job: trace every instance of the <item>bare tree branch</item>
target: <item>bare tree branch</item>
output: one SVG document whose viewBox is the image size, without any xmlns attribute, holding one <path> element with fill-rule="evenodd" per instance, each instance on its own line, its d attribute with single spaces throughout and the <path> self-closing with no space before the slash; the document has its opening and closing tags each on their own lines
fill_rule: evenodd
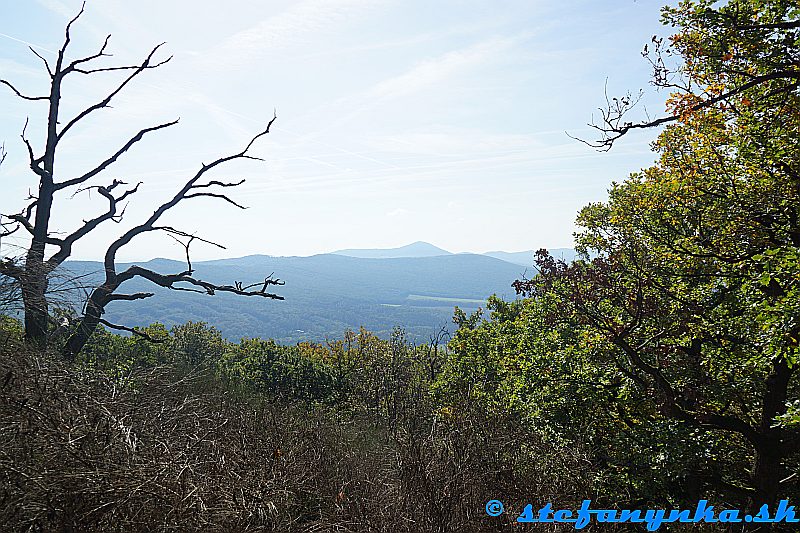
<svg viewBox="0 0 800 533">
<path fill-rule="evenodd" d="M 29 158 L 29 166 L 40 178 L 44 178 L 47 174 L 45 170 L 40 167 L 41 158 L 36 158 L 34 154 L 33 148 L 30 142 L 26 136 L 26 132 L 29 120 L 27 117 L 21 133 L 21 138 L 26 146 L 28 152 Z"/>
<path fill-rule="evenodd" d="M 41 59 L 45 66 L 51 78 L 53 77 L 53 72 L 50 66 L 48 61 L 41 55 L 31 46 L 29 46 L 29 48 L 33 54 L 37 56 L 40 60 Z"/>
<path fill-rule="evenodd" d="M 202 164 L 200 168 L 170 200 L 160 205 L 148 219 L 129 230 L 108 246 L 104 259 L 105 281 L 93 290 L 87 301 L 84 315 L 78 328 L 69 338 L 64 349 L 64 355 L 70 359 L 74 358 L 86 342 L 101 318 L 106 305 L 113 300 L 114 293 L 122 284 L 136 277 L 140 277 L 160 286 L 171 290 L 202 293 L 213 295 L 220 291 L 245 296 L 252 296 L 283 300 L 282 296 L 268 291 L 269 287 L 276 285 L 284 285 L 283 281 L 268 276 L 262 282 L 246 285 L 238 281 L 231 285 L 221 285 L 192 277 L 193 270 L 189 253 L 189 246 L 196 240 L 218 245 L 168 226 L 155 225 L 164 214 L 187 198 L 199 196 L 223 196 L 206 190 L 211 186 L 232 187 L 237 183 L 227 183 L 216 180 L 204 183 L 198 183 L 208 171 L 226 162 L 238 159 L 256 159 L 247 153 L 259 138 L 269 133 L 277 115 L 273 112 L 273 117 L 262 132 L 256 134 L 240 152 L 219 158 L 208 164 Z M 189 242 L 184 243 L 179 240 L 186 251 L 187 270 L 176 274 L 163 274 L 134 265 L 118 274 L 116 268 L 116 253 L 137 236 L 151 231 L 165 231 L 175 237 L 187 237 Z M 201 193 L 191 191 L 198 189 L 204 189 Z"/>
<path fill-rule="evenodd" d="M 107 55 L 109 55 L 105 53 L 111 34 L 107 35 L 101 48 L 99 52 L 93 55 L 81 59 L 73 60 L 70 64 L 63 72 L 65 74 L 72 71 L 77 71 L 76 66 L 82 64 Z"/>
<path fill-rule="evenodd" d="M 6 237 L 11 235 L 15 233 L 20 229 L 21 225 L 17 223 L 17 224 L 14 225 L 13 229 L 8 230 L 7 228 L 7 224 L 4 223 L 0 223 L 0 228 L 2 228 L 2 231 L 0 231 L 0 237 Z"/>
<path fill-rule="evenodd" d="M 24 217 L 28 220 L 31 218 L 33 209 L 37 206 L 38 199 L 29 194 L 28 200 L 29 199 L 34 200 L 25 208 L 26 209 L 22 212 Z"/>
<path fill-rule="evenodd" d="M 71 27 L 80 17 L 84 13 L 86 2 L 84 1 L 81 6 L 81 8 L 77 14 L 74 18 L 70 20 L 66 26 L 65 33 L 65 40 L 63 45 L 59 52 L 58 60 L 58 64 L 56 70 L 57 72 L 61 71 L 61 66 L 65 52 L 71 40 L 70 35 L 70 31 Z"/>
<path fill-rule="evenodd" d="M 88 234 L 103 222 L 110 220 L 114 220 L 117 215 L 118 204 L 123 201 L 131 195 L 137 192 L 141 182 L 137 183 L 134 187 L 125 191 L 118 197 L 113 196 L 112 192 L 116 187 L 126 184 L 119 180 L 114 180 L 110 185 L 105 187 L 101 186 L 88 187 L 82 190 L 88 190 L 93 189 L 106 198 L 109 203 L 108 210 L 99 216 L 84 222 L 83 226 L 57 243 L 60 247 L 59 251 L 46 261 L 47 268 L 52 269 L 59 265 L 71 255 L 73 244 L 80 239 Z"/>
<path fill-rule="evenodd" d="M 20 280 L 24 275 L 24 269 L 12 258 L 0 258 L 0 276 L 7 276 L 16 280 Z"/>
<path fill-rule="evenodd" d="M 240 204 L 236 202 L 224 194 L 207 192 L 201 193 L 193 193 L 185 195 L 185 198 L 208 197 L 212 197 L 221 199 L 241 209 L 247 209 L 247 207 Z"/>
<path fill-rule="evenodd" d="M 212 245 L 221 249 L 226 249 L 226 247 L 218 243 L 196 236 L 196 235 L 187 233 L 168 226 L 160 226 L 152 228 L 155 230 L 159 230 L 164 231 L 170 234 L 189 238 Z"/>
<path fill-rule="evenodd" d="M 226 249 L 225 246 L 196 236 L 173 228 L 164 226 L 165 227 L 157 227 L 153 229 L 159 229 L 167 232 L 170 237 L 181 245 L 185 250 L 185 256 L 187 264 L 187 271 L 190 275 L 194 271 L 192 265 L 190 255 L 190 246 L 193 241 L 196 240 L 215 246 L 221 249 Z M 184 243 L 178 236 L 187 237 L 188 241 Z"/>
<path fill-rule="evenodd" d="M 18 96 L 30 100 L 49 100 L 43 153 L 39 157 L 27 137 L 27 119 L 20 135 L 28 151 L 30 169 L 39 177 L 37 191 L 23 211 L 8 217 L 9 224 L 1 226 L 2 235 L 8 235 L 23 228 L 31 234 L 30 244 L 20 267 L 4 263 L 1 274 L 9 271 L 19 281 L 25 313 L 25 337 L 40 344 L 48 343 L 48 305 L 49 275 L 71 255 L 74 244 L 106 221 L 120 222 L 130 196 L 138 191 L 139 184 L 121 191 L 126 182 L 116 178 L 106 185 L 93 185 L 90 180 L 107 170 L 147 134 L 177 124 L 176 120 L 141 129 L 105 160 L 80 175 L 56 182 L 55 171 L 59 143 L 73 127 L 94 112 L 105 107 L 143 71 L 165 65 L 172 57 L 160 61 L 155 58 L 164 43 L 154 46 L 140 64 L 117 66 L 94 66 L 93 62 L 109 56 L 110 34 L 96 52 L 68 61 L 67 50 L 71 43 L 71 28 L 85 11 L 85 1 L 79 12 L 66 25 L 63 42 L 54 65 L 31 47 L 32 52 L 43 62 L 51 78 L 49 96 L 25 96 L 10 81 L 0 80 Z M 220 292 L 276 299 L 284 298 L 269 291 L 272 285 L 283 285 L 283 281 L 267 276 L 264 281 L 247 285 L 238 281 L 231 284 L 216 284 L 194 277 L 189 247 L 194 243 L 201 242 L 225 249 L 222 245 L 159 223 L 163 215 L 184 200 L 201 197 L 215 198 L 244 209 L 242 205 L 221 191 L 240 185 L 245 181 L 205 180 L 207 173 L 222 164 L 238 159 L 264 160 L 250 153 L 256 141 L 268 133 L 278 115 L 274 112 L 264 130 L 251 138 L 243 150 L 202 165 L 169 200 L 163 203 L 143 222 L 126 231 L 107 248 L 103 261 L 105 280 L 89 292 L 77 327 L 71 329 L 61 352 L 70 360 L 80 351 L 99 324 L 136 333 L 133 329 L 109 323 L 102 318 L 106 305 L 114 301 L 133 301 L 152 297 L 153 293 L 116 294 L 121 284 L 137 276 L 170 290 L 213 294 Z M 187 271 L 171 274 L 162 274 L 135 265 L 118 274 L 115 265 L 117 252 L 137 236 L 154 231 L 164 231 L 184 248 Z M 59 116 L 63 79 L 71 73 L 89 74 L 114 71 L 128 71 L 103 99 L 79 112 L 62 126 Z M 95 192 L 106 199 L 107 208 L 99 214 L 84 220 L 80 226 L 67 235 L 58 237 L 50 228 L 56 192 L 74 186 L 73 195 L 82 192 Z M 46 259 L 47 246 L 56 246 L 58 250 Z M 0 163 L 5 155 L 5 149 L 0 146 Z"/>
<path fill-rule="evenodd" d="M 241 185 L 247 180 L 243 179 L 238 182 L 222 182 L 217 180 L 213 180 L 208 183 L 204 184 L 198 184 L 194 186 L 195 189 L 204 188 L 212 186 L 229 187 L 233 187 Z"/>
<path fill-rule="evenodd" d="M 794 20 L 796 21 L 788 21 L 776 23 L 761 24 L 755 25 L 737 25 L 736 28 L 740 30 L 755 30 L 778 29 L 795 29 L 800 28 L 800 21 Z"/>
<path fill-rule="evenodd" d="M 131 229 L 110 245 L 104 259 L 104 265 L 107 272 L 114 273 L 116 253 L 119 249 L 127 244 L 136 236 L 156 229 L 155 224 L 165 213 L 187 197 L 191 190 L 197 188 L 197 183 L 206 172 L 223 163 L 237 159 L 247 158 L 247 153 L 257 139 L 268 134 L 272 125 L 278 116 L 274 113 L 265 130 L 255 135 L 241 152 L 229 156 L 221 157 L 209 164 L 203 164 L 198 172 L 190 179 L 186 183 L 171 200 L 161 205 L 146 222 Z M 201 187 L 205 188 L 209 184 L 202 184 Z"/>
<path fill-rule="evenodd" d="M 170 61 L 172 56 L 158 63 L 150 65 L 150 63 L 154 55 L 164 43 L 161 43 L 153 48 L 141 65 L 134 67 L 134 72 L 129 76 L 113 91 L 105 98 L 101 101 L 87 108 L 72 119 L 66 125 L 57 136 L 56 143 L 61 140 L 66 133 L 76 124 L 91 113 L 97 110 L 108 106 L 112 98 L 118 94 L 129 82 L 146 69 L 156 68 Z M 63 71 L 62 76 L 70 72 L 69 68 Z"/>
<path fill-rule="evenodd" d="M 245 296 L 254 296 L 280 300 L 284 300 L 283 296 L 267 292 L 269 286 L 286 284 L 281 280 L 268 277 L 262 282 L 246 285 L 235 281 L 233 285 L 219 285 L 194 278 L 188 271 L 175 274 L 161 274 L 145 268 L 134 265 L 117 275 L 117 279 L 120 284 L 135 277 L 141 277 L 159 286 L 173 290 L 187 290 L 177 284 L 184 283 L 201 288 L 207 295 L 214 295 L 218 292 L 225 292 Z M 256 286 L 258 289 L 253 290 Z"/>
<path fill-rule="evenodd" d="M 144 292 L 138 292 L 140 293 L 126 294 L 112 294 L 108 296 L 109 301 L 133 301 L 137 300 L 144 299 L 154 296 L 154 293 Z"/>
<path fill-rule="evenodd" d="M 721 104 L 736 112 L 736 97 L 756 87 L 780 80 L 786 82 L 770 85 L 761 97 L 769 98 L 794 92 L 800 87 L 800 72 L 797 68 L 796 54 L 783 55 L 777 59 L 767 56 L 761 59 L 761 70 L 752 70 L 733 60 L 735 54 L 717 50 L 709 52 L 694 51 L 699 56 L 718 63 L 716 73 L 722 82 L 709 92 L 703 76 L 697 76 L 689 66 L 668 67 L 665 59 L 676 55 L 685 56 L 686 52 L 674 53 L 670 45 L 664 43 L 664 39 L 653 35 L 651 50 L 646 44 L 642 54 L 650 63 L 653 69 L 651 84 L 660 89 L 674 90 L 673 96 L 685 97 L 679 109 L 674 110 L 672 115 L 635 121 L 623 119 L 638 103 L 629 101 L 629 105 L 617 106 L 624 98 L 607 103 L 606 109 L 601 109 L 601 119 L 598 124 L 593 121 L 588 125 L 600 134 L 599 140 L 593 141 L 578 140 L 601 151 L 607 151 L 619 139 L 632 130 L 651 128 L 678 121 L 685 116 Z M 759 39 L 785 38 L 794 41 L 795 37 L 793 30 L 800 28 L 800 20 L 785 20 L 760 24 L 754 23 L 750 17 L 741 18 L 739 13 L 719 11 L 721 18 L 711 22 L 709 27 L 720 34 L 730 32 L 740 34 L 755 31 L 763 32 Z"/>
<path fill-rule="evenodd" d="M 636 104 L 639 100 L 633 101 L 628 105 L 614 107 L 614 100 L 622 101 L 625 99 L 612 99 L 611 105 L 606 109 L 600 109 L 602 116 L 601 124 L 590 123 L 589 126 L 601 133 L 601 140 L 594 142 L 573 138 L 601 151 L 607 151 L 613 146 L 614 142 L 632 130 L 652 128 L 679 120 L 681 116 L 677 114 L 639 122 L 623 122 L 623 118 Z M 749 81 L 724 92 L 718 95 L 706 98 L 688 108 L 688 112 L 696 112 L 710 107 L 731 98 L 768 81 L 784 79 L 797 81 L 783 91 L 788 91 L 794 89 L 800 81 L 800 71 L 785 70 L 759 76 L 755 76 Z"/>
<path fill-rule="evenodd" d="M 145 134 L 154 131 L 172 126 L 178 123 L 179 119 L 170 122 L 161 124 L 156 126 L 142 129 L 134 136 L 121 148 L 117 152 L 90 171 L 77 178 L 73 178 L 63 182 L 54 184 L 56 191 L 75 185 L 83 183 L 106 169 L 137 142 L 141 140 Z"/>
<path fill-rule="evenodd" d="M 15 222 L 26 229 L 30 234 L 34 234 L 34 230 L 33 226 L 27 218 L 20 214 L 14 214 L 10 215 L 3 215 Z"/>
<path fill-rule="evenodd" d="M 171 234 L 168 235 L 179 244 L 184 247 L 185 251 L 185 256 L 187 264 L 187 272 L 191 274 L 194 272 L 191 261 L 190 254 L 190 246 L 195 238 L 194 236 L 191 236 L 187 242 L 185 243 L 175 236 Z"/>
<path fill-rule="evenodd" d="M 104 319 L 100 319 L 99 322 L 104 325 L 110 328 L 117 330 L 126 331 L 143 338 L 150 342 L 157 343 L 161 343 L 165 342 L 165 339 L 157 339 L 140 330 L 140 329 L 114 324 Z"/>
<path fill-rule="evenodd" d="M 49 96 L 37 96 L 33 97 L 22 94 L 15 86 L 8 81 L 4 79 L 0 79 L 0 83 L 1 83 L 7 86 L 19 97 L 26 100 L 36 101 L 37 100 L 49 100 Z"/>
</svg>

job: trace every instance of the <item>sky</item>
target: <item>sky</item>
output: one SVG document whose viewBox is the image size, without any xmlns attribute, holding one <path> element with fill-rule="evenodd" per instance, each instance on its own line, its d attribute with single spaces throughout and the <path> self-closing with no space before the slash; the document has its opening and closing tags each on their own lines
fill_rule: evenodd
<svg viewBox="0 0 800 533">
<path fill-rule="evenodd" d="M 659 2 L 651 0 L 427 0 L 136 0 L 88 0 L 85 12 L 74 26 L 67 56 L 73 59 L 96 53 L 108 33 L 110 57 L 97 62 L 98 66 L 138 64 L 161 41 L 155 58 L 173 57 L 165 66 L 144 72 L 112 100 L 112 107 L 95 112 L 63 138 L 56 161 L 57 181 L 81 174 L 109 156 L 141 128 L 180 118 L 178 125 L 148 135 L 91 183 L 102 186 L 117 178 L 131 184 L 142 182 L 120 223 L 109 222 L 76 244 L 73 259 L 99 259 L 113 238 L 149 215 L 205 163 L 239 151 L 277 114 L 271 133 L 254 144 L 251 152 L 265 161 L 236 161 L 209 174 L 212 179 L 247 181 L 227 193 L 247 210 L 210 198 L 187 199 L 164 219 L 165 224 L 224 245 L 225 249 L 199 243 L 191 245 L 194 260 L 251 255 L 309 255 L 338 249 L 395 247 L 422 240 L 454 252 L 514 251 L 572 246 L 577 210 L 591 202 L 604 201 L 609 185 L 654 162 L 650 147 L 657 130 L 624 137 L 610 152 L 600 153 L 568 136 L 595 139 L 587 124 L 609 96 L 645 89 L 647 113 L 662 114 L 665 95 L 648 86 L 650 68 L 639 52 L 654 34 L 670 35 L 659 23 Z M 29 95 L 48 94 L 49 76 L 29 46 L 51 61 L 62 44 L 65 23 L 81 9 L 76 0 L 0 0 L 0 75 Z M 9 155 L 0 168 L 0 214 L 18 213 L 36 184 L 20 134 L 27 118 L 27 134 L 38 154 L 44 142 L 46 103 L 19 100 L 6 86 L 0 86 L 0 137 Z M 124 72 L 69 75 L 62 93 L 61 124 L 114 89 Z M 106 208 L 98 193 L 66 191 L 56 198 L 51 227 L 66 234 Z M 117 255 L 121 261 L 183 256 L 183 249 L 166 235 L 140 235 Z M 18 253 L 25 240 L 16 236 L 3 239 L 2 254 Z"/>
</svg>

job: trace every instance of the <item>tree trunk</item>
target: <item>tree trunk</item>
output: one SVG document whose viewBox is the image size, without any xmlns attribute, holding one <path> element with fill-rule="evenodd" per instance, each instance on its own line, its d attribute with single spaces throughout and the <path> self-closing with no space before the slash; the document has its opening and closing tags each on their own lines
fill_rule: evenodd
<svg viewBox="0 0 800 533">
<path fill-rule="evenodd" d="M 747 512 L 752 515 L 757 515 L 763 505 L 767 505 L 770 513 L 774 513 L 779 499 L 779 484 L 785 473 L 783 465 L 784 454 L 782 453 L 781 438 L 777 435 L 769 435 L 765 440 L 765 447 L 756 453 L 752 477 L 754 487 L 756 492 L 752 498 Z M 772 531 L 770 524 L 756 524 L 747 531 Z"/>
<path fill-rule="evenodd" d="M 25 337 L 28 341 L 43 347 L 47 340 L 48 314 L 48 306 L 46 297 L 47 285 L 47 278 L 41 260 L 35 250 L 31 250 L 27 257 L 24 276 L 21 280 L 25 322 Z"/>
<path fill-rule="evenodd" d="M 83 348 L 100 323 L 101 316 L 104 310 L 105 302 L 102 306 L 97 302 L 100 298 L 98 294 L 99 288 L 92 293 L 87 303 L 85 314 L 81 319 L 77 328 L 68 339 L 62 350 L 62 354 L 68 361 L 73 361 Z"/>
<path fill-rule="evenodd" d="M 68 361 L 73 361 L 83 348 L 99 324 L 99 316 L 87 315 L 81 321 L 76 331 L 70 336 L 62 350 L 62 354 Z"/>
<path fill-rule="evenodd" d="M 763 505 L 767 505 L 771 513 L 774 513 L 780 496 L 780 482 L 787 474 L 783 463 L 787 452 L 782 428 L 773 427 L 775 417 L 786 412 L 786 402 L 792 370 L 782 357 L 774 363 L 772 371 L 765 381 L 765 387 L 760 428 L 763 439 L 756 447 L 756 451 L 752 474 L 752 480 L 755 493 L 751 500 L 748 511 L 752 515 L 757 514 Z M 753 524 L 749 531 L 771 531 L 770 524 Z"/>
<path fill-rule="evenodd" d="M 31 245 L 27 252 L 24 277 L 22 281 L 26 340 L 45 347 L 47 341 L 48 307 L 46 296 L 48 285 L 48 268 L 45 262 L 45 255 L 54 190 L 54 174 L 55 150 L 58 138 L 57 129 L 61 76 L 56 74 L 52 81 L 49 101 L 48 130 L 45 153 L 41 160 L 43 167 L 36 172 L 41 176 L 36 205 Z M 32 155 L 31 168 L 37 168 Z M 61 60 L 60 55 L 58 67 L 60 70 Z"/>
</svg>

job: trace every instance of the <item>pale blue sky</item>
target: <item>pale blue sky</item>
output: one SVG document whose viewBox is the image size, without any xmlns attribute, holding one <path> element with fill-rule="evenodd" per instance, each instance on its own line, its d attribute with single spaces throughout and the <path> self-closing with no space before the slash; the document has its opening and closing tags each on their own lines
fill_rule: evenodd
<svg viewBox="0 0 800 533">
<path fill-rule="evenodd" d="M 113 236 L 147 215 L 204 162 L 241 149 L 278 109 L 274 131 L 253 150 L 267 162 L 237 162 L 214 175 L 248 180 L 230 195 L 250 207 L 245 211 L 208 199 L 189 200 L 169 217 L 170 225 L 228 245 L 227 251 L 201 245 L 193 247 L 196 259 L 253 254 L 306 255 L 342 248 L 398 246 L 422 239 L 452 251 L 516 250 L 571 246 L 576 211 L 586 203 L 605 199 L 608 185 L 653 161 L 649 148 L 654 131 L 627 138 L 608 153 L 598 153 L 564 135 L 592 136 L 585 124 L 602 101 L 606 77 L 611 95 L 647 87 L 649 68 L 639 52 L 654 33 L 669 34 L 659 23 L 659 2 L 646 0 L 482 1 L 344 0 L 249 1 L 245 0 L 88 0 L 85 14 L 74 28 L 70 56 L 77 57 L 95 52 L 108 32 L 113 63 L 139 62 L 156 43 L 167 41 L 159 57 L 175 56 L 165 67 L 144 73 L 106 109 L 94 114 L 64 142 L 55 172 L 67 178 L 107 156 L 140 128 L 181 117 L 180 125 L 147 137 L 119 161 L 98 184 L 117 178 L 144 183 L 132 201 L 122 224 L 111 223 L 76 246 L 74 258 L 98 259 Z M 29 43 L 47 58 L 62 44 L 64 22 L 80 9 L 77 0 L 0 0 L 0 74 L 29 94 L 45 94 L 48 79 L 39 60 L 26 49 Z M 7 88 L 0 86 L 0 135 L 10 155 L 0 170 L 0 213 L 18 211 L 34 182 L 19 135 L 27 115 L 30 119 L 29 133 L 35 147 L 41 147 L 45 104 L 17 100 Z M 89 77 L 76 76 L 64 89 L 63 117 L 100 98 L 120 78 L 113 72 Z M 67 231 L 105 207 L 85 192 L 73 199 L 63 195 L 55 211 L 56 228 Z M 119 258 L 181 257 L 181 249 L 167 237 L 150 235 L 133 242 Z M 650 112 L 662 112 L 664 95 L 653 93 L 647 100 Z"/>
</svg>

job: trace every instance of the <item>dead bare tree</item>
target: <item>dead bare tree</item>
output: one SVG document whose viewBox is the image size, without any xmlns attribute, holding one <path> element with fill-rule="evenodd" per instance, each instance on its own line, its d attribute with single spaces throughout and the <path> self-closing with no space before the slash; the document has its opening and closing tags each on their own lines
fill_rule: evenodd
<svg viewBox="0 0 800 533">
<path fill-rule="evenodd" d="M 30 168 L 38 178 L 38 194 L 29 196 L 28 203 L 20 212 L 4 216 L 12 223 L 0 228 L 0 236 L 6 236 L 22 229 L 30 234 L 30 242 L 22 262 L 0 261 L 0 276 L 6 276 L 19 283 L 23 302 L 26 339 L 39 344 L 47 343 L 48 313 L 48 276 L 70 256 L 75 243 L 109 220 L 119 222 L 124 215 L 126 203 L 142 183 L 131 186 L 116 178 L 106 185 L 92 184 L 91 180 L 105 171 L 146 135 L 178 124 L 176 120 L 141 129 L 109 157 L 81 175 L 57 180 L 56 164 L 59 145 L 68 132 L 94 112 L 107 107 L 115 96 L 144 71 L 157 68 L 170 61 L 171 57 L 161 60 L 154 59 L 163 44 L 156 45 L 140 64 L 106 67 L 96 66 L 95 60 L 108 56 L 109 34 L 97 53 L 73 60 L 67 58 L 71 27 L 84 12 L 85 2 L 80 11 L 66 26 L 64 41 L 53 65 L 31 47 L 32 52 L 43 62 L 51 80 L 49 94 L 31 97 L 3 78 L 0 83 L 10 88 L 17 97 L 27 100 L 47 102 L 49 107 L 44 153 L 36 155 L 32 144 L 26 135 L 27 120 L 20 135 L 29 155 Z M 222 246 L 159 223 L 163 215 L 185 200 L 202 197 L 216 198 L 239 208 L 245 208 L 229 197 L 223 190 L 241 185 L 245 180 L 231 182 L 203 179 L 207 172 L 236 159 L 262 160 L 248 153 L 255 142 L 268 133 L 276 118 L 274 114 L 265 129 L 253 137 L 240 152 L 219 158 L 201 167 L 170 200 L 160 205 L 148 219 L 132 228 L 110 244 L 104 256 L 105 280 L 90 292 L 77 325 L 60 350 L 70 360 L 80 351 L 99 324 L 118 329 L 134 331 L 128 327 L 112 324 L 102 318 L 106 306 L 113 301 L 134 301 L 154 296 L 149 292 L 126 294 L 116 292 L 126 281 L 139 277 L 171 290 L 192 291 L 212 295 L 219 292 L 276 299 L 284 298 L 267 290 L 272 286 L 284 284 L 270 275 L 261 282 L 245 285 L 238 281 L 228 285 L 219 285 L 196 278 L 189 257 L 189 246 L 196 241 Z M 152 232 L 165 232 L 179 240 L 186 250 L 187 269 L 180 273 L 164 274 L 134 265 L 121 272 L 117 272 L 116 259 L 117 252 L 138 236 Z M 126 72 L 127 76 L 105 98 L 66 120 L 59 115 L 63 79 L 76 74 L 89 75 L 112 71 Z M 50 229 L 52 208 L 58 194 L 70 189 L 74 192 L 94 191 L 107 201 L 106 211 L 88 220 L 68 235 L 57 237 Z M 56 251 L 47 257 L 47 247 L 55 247 Z"/>
</svg>

